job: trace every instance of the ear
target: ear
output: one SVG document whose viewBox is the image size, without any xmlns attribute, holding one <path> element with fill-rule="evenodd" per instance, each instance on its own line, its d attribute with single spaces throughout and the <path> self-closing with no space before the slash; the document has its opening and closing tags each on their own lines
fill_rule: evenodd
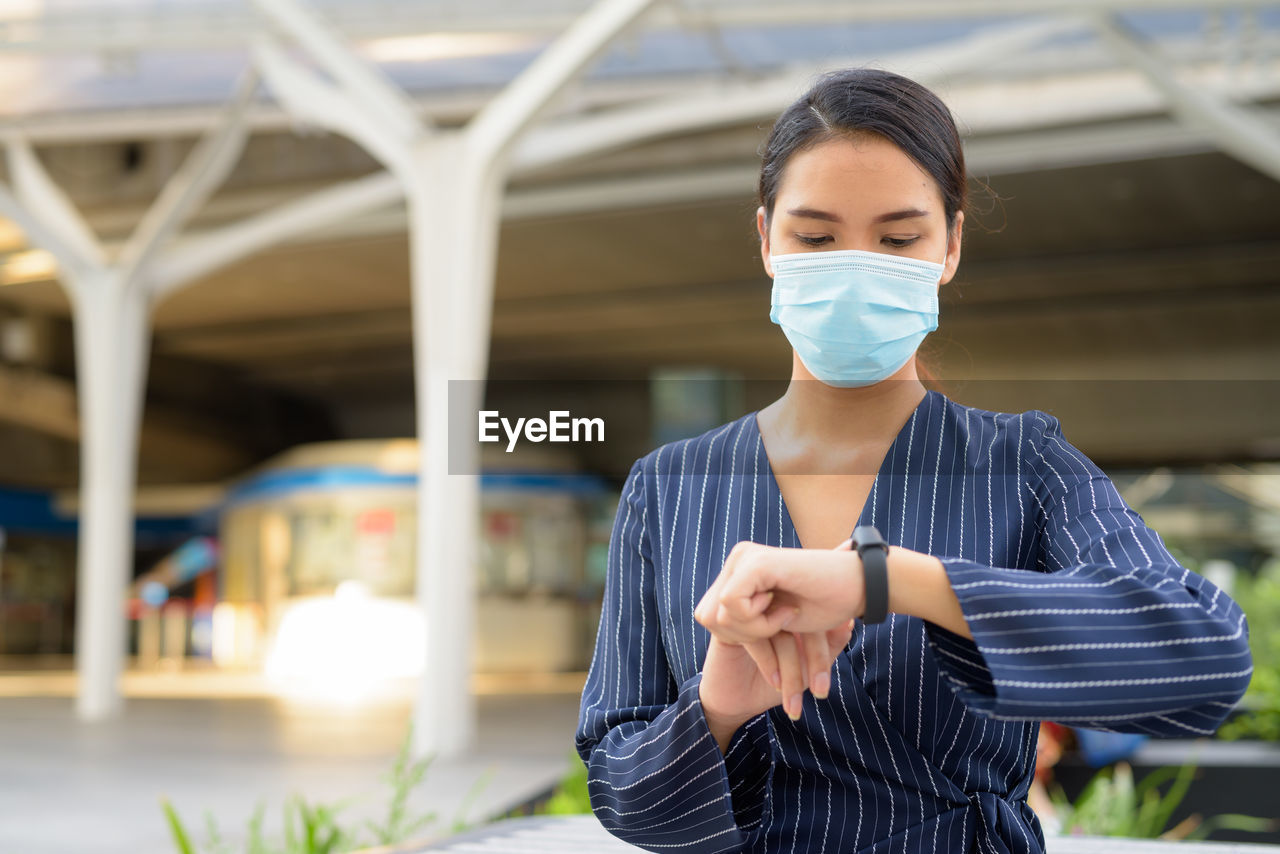
<svg viewBox="0 0 1280 854">
<path fill-rule="evenodd" d="M 944 261 L 944 270 L 939 285 L 945 285 L 952 279 L 958 267 L 961 255 L 962 230 L 964 215 L 963 211 L 956 212 L 956 219 L 948 243 L 947 255 Z"/>
<path fill-rule="evenodd" d="M 765 210 L 763 206 L 757 208 L 757 229 L 761 244 L 761 255 L 765 271 L 772 279 L 773 275 L 770 258 L 770 250 L 768 230 L 765 218 Z"/>
</svg>

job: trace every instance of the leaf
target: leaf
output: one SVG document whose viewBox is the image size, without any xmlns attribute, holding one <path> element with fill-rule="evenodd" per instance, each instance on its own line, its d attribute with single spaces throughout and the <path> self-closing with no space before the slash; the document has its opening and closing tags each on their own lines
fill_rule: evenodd
<svg viewBox="0 0 1280 854">
<path fill-rule="evenodd" d="M 490 782 L 494 773 L 494 769 L 491 765 L 481 777 L 477 779 L 464 797 L 452 826 L 453 832 L 458 833 L 468 829 L 469 825 L 465 820 L 465 814 L 470 804 L 478 795 L 481 789 Z"/>
<path fill-rule="evenodd" d="M 167 798 L 161 798 L 161 804 L 176 845 L 181 854 L 195 854 L 195 850 L 189 837 L 176 811 Z"/>
<path fill-rule="evenodd" d="M 1157 787 L 1175 776 L 1178 770 L 1178 766 L 1162 766 L 1145 775 L 1137 785 L 1136 792 L 1139 797 L 1144 797 L 1148 791 Z"/>
<path fill-rule="evenodd" d="M 1270 832 L 1280 828 L 1280 821 L 1258 817 L 1239 814 L 1220 814 L 1211 817 L 1198 827 L 1192 835 L 1188 835 L 1186 839 L 1205 839 L 1214 829 L 1223 829 L 1247 832 Z"/>
<path fill-rule="evenodd" d="M 433 752 L 418 760 L 410 760 L 412 725 L 407 728 L 390 772 L 382 778 L 391 786 L 392 790 L 385 821 L 381 824 L 367 820 L 365 824 L 380 844 L 392 844 L 404 840 L 416 828 L 437 820 L 434 812 L 413 819 L 409 818 L 407 803 L 410 792 L 419 785 L 436 756 Z"/>
<path fill-rule="evenodd" d="M 1127 762 L 1119 762 L 1116 768 L 1113 796 L 1108 803 L 1111 829 L 1113 834 L 1125 836 L 1133 836 L 1133 820 L 1136 813 L 1134 797 L 1134 786 L 1132 768 Z"/>
<path fill-rule="evenodd" d="M 1141 838 L 1152 838 L 1160 833 L 1160 828 L 1156 825 L 1160 804 L 1160 796 L 1157 791 L 1145 790 L 1134 824 L 1134 835 Z"/>
<path fill-rule="evenodd" d="M 283 808 L 285 842 L 286 850 L 293 854 L 298 850 L 298 839 L 295 834 L 294 821 L 295 797 L 291 797 L 287 799 Z"/>
<path fill-rule="evenodd" d="M 211 854 L 230 854 L 232 846 L 224 840 L 218 828 L 215 817 L 211 811 L 206 810 L 204 814 L 205 821 L 206 833 Z"/>
<path fill-rule="evenodd" d="M 1178 773 L 1169 791 L 1162 799 L 1161 807 L 1157 812 L 1154 820 L 1156 832 L 1161 832 L 1168 823 L 1173 813 L 1184 797 L 1196 772 L 1198 766 L 1190 759 L 1179 768 Z"/>
<path fill-rule="evenodd" d="M 266 805 L 265 801 L 259 801 L 249 822 L 248 854 L 266 854 L 266 847 L 262 832 L 262 826 Z"/>
<path fill-rule="evenodd" d="M 1202 820 L 1200 814 L 1194 813 L 1183 820 L 1169 830 L 1159 835 L 1159 839 L 1176 840 L 1181 840 L 1189 837 L 1201 823 Z"/>
</svg>

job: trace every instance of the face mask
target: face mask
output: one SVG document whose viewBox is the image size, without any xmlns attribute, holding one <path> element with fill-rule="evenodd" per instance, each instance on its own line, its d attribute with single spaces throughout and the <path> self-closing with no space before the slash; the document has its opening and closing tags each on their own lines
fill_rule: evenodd
<svg viewBox="0 0 1280 854">
<path fill-rule="evenodd" d="M 927 334 L 937 328 L 938 303 L 937 290 L 945 265 L 883 253 L 850 250 L 771 255 L 773 279 L 770 319 L 780 326 L 808 370 L 821 381 L 836 388 L 867 386 L 890 376 L 906 364 Z"/>
</svg>

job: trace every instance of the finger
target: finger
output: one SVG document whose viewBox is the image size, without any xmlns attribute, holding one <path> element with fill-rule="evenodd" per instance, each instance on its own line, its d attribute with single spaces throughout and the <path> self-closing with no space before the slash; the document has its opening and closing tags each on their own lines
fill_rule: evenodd
<svg viewBox="0 0 1280 854">
<path fill-rule="evenodd" d="M 757 594 L 777 589 L 782 575 L 780 563 L 785 557 L 784 549 L 775 549 L 750 561 L 740 564 L 730 576 L 726 578 L 718 593 L 720 602 L 730 607 L 740 609 L 746 614 Z"/>
<path fill-rule="evenodd" d="M 803 634 L 804 661 L 809 684 L 815 698 L 824 699 L 828 696 L 830 687 L 830 671 L 833 660 L 825 631 Z"/>
<path fill-rule="evenodd" d="M 780 693 L 782 688 L 781 675 L 778 660 L 773 644 L 767 639 L 749 642 L 743 645 L 764 677 Z"/>
<path fill-rule="evenodd" d="M 699 622 L 715 636 L 726 643 L 741 644 L 769 638 L 781 631 L 788 623 L 798 615 L 800 609 L 793 605 L 779 606 L 767 613 L 747 622 L 737 620 L 727 613 L 725 607 L 711 603 L 705 610 Z"/>
<path fill-rule="evenodd" d="M 697 621 L 709 627 L 711 623 L 716 622 L 717 611 L 720 606 L 720 591 L 723 586 L 725 578 L 723 572 L 703 595 L 694 611 L 694 616 Z"/>
<path fill-rule="evenodd" d="M 805 687 L 804 672 L 796 636 L 789 632 L 781 632 L 771 640 L 778 663 L 782 686 L 782 692 L 784 710 L 793 721 L 799 719 L 801 714 Z"/>
<path fill-rule="evenodd" d="M 833 656 L 833 660 L 847 647 L 852 637 L 854 623 L 852 619 L 846 623 L 826 631 L 829 648 Z"/>
<path fill-rule="evenodd" d="M 756 614 L 763 613 L 772 601 L 774 597 L 773 591 L 761 591 L 752 597 L 746 604 L 746 609 L 749 614 Z"/>
<path fill-rule="evenodd" d="M 731 632 L 746 639 L 756 640 L 769 638 L 781 631 L 799 614 L 799 608 L 793 605 L 780 605 L 764 613 L 748 619 L 741 619 L 731 613 L 727 607 L 722 605 L 716 611 L 715 623 L 718 627 Z"/>
<path fill-rule="evenodd" d="M 694 619 L 705 625 L 714 620 L 715 608 L 718 604 L 719 590 L 723 583 L 723 573 L 721 573 L 704 593 L 694 610 Z"/>
<path fill-rule="evenodd" d="M 760 640 L 761 638 L 741 630 L 733 621 L 723 622 L 713 619 L 706 621 L 705 625 L 710 633 L 722 642 L 737 645 Z"/>
<path fill-rule="evenodd" d="M 750 541 L 740 541 L 730 551 L 719 573 L 714 581 L 704 594 L 694 612 L 695 619 L 704 624 L 715 619 L 715 613 L 713 609 L 718 602 L 725 585 L 733 575 L 744 554 L 754 546 Z"/>
<path fill-rule="evenodd" d="M 722 592 L 719 601 L 725 615 L 724 619 L 733 619 L 742 622 L 748 622 L 765 613 L 777 598 L 775 591 L 771 590 L 758 590 L 745 597 L 736 597 Z"/>
</svg>

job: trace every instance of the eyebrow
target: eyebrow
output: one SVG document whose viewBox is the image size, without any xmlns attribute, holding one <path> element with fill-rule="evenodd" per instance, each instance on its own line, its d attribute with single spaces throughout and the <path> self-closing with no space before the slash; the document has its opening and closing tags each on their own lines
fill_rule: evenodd
<svg viewBox="0 0 1280 854">
<path fill-rule="evenodd" d="M 824 211 L 807 208 L 798 208 L 788 210 L 788 214 L 799 217 L 834 222 L 839 223 L 843 223 L 843 219 L 836 214 Z"/>
<path fill-rule="evenodd" d="M 927 212 L 919 209 L 907 209 L 879 215 L 872 222 L 879 223 L 928 216 Z"/>
<path fill-rule="evenodd" d="M 791 215 L 804 218 L 843 223 L 843 219 L 835 213 L 808 208 L 796 208 L 787 211 Z M 918 209 L 905 209 L 879 215 L 873 219 L 873 223 L 880 223 L 927 216 L 928 212 Z"/>
</svg>

